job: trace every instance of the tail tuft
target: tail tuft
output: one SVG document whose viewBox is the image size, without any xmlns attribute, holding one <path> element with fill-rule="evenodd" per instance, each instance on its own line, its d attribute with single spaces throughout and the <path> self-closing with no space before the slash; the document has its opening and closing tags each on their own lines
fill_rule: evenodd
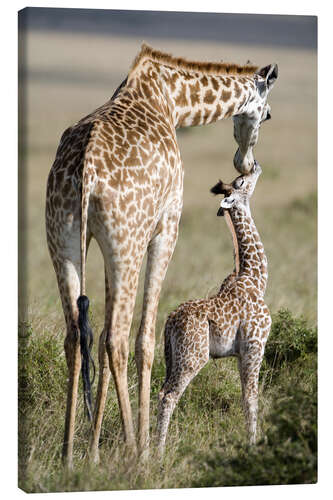
<svg viewBox="0 0 333 500">
<path fill-rule="evenodd" d="M 95 367 L 94 362 L 91 356 L 91 349 L 93 341 L 93 336 L 88 317 L 89 301 L 88 296 L 82 295 L 78 298 L 77 302 L 79 313 L 78 322 L 80 333 L 80 342 L 82 363 L 81 368 L 83 384 L 84 398 L 88 418 L 91 422 L 92 420 L 91 386 L 94 380 L 95 374 Z M 90 379 L 90 362 L 92 365 L 94 374 L 92 382 Z"/>
</svg>

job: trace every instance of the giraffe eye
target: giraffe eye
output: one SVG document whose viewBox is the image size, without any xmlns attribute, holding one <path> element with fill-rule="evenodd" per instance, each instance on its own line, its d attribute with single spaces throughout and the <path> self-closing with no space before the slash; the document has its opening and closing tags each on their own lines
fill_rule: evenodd
<svg viewBox="0 0 333 500">
<path fill-rule="evenodd" d="M 241 188 L 241 187 L 244 183 L 244 179 L 239 179 L 236 184 L 236 188 L 238 189 Z"/>
</svg>

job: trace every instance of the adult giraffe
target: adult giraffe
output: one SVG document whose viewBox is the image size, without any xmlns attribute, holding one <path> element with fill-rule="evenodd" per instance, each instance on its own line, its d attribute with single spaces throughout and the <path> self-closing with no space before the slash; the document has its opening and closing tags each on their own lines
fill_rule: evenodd
<svg viewBox="0 0 333 500">
<path fill-rule="evenodd" d="M 63 450 L 63 460 L 71 467 L 79 374 L 82 366 L 85 398 L 88 414 L 92 419 L 89 373 L 89 341 L 91 334 L 87 320 L 88 300 L 85 296 L 85 259 L 91 236 L 96 239 L 104 257 L 105 269 L 105 325 L 99 341 L 99 380 L 93 420 L 93 432 L 90 449 L 91 457 L 98 461 L 98 444 L 111 368 L 115 383 L 126 442 L 129 447 L 136 448 L 127 381 L 128 341 L 140 270 L 144 254 L 148 253 L 141 324 L 136 340 L 135 353 L 139 382 L 138 444 L 140 453 L 147 447 L 149 436 L 150 377 L 154 354 L 156 314 L 162 283 L 176 243 L 183 196 L 183 169 L 176 137 L 176 128 L 210 123 L 233 115 L 235 138 L 239 146 L 233 164 L 242 173 L 249 173 L 254 163 L 252 148 L 256 143 L 261 122 L 270 117 L 267 96 L 277 76 L 277 65 L 270 65 L 256 72 L 257 67 L 222 63 L 191 62 L 165 54 L 143 45 L 131 68 L 127 78 L 108 102 L 64 132 L 47 182 L 46 217 L 47 242 L 57 277 L 67 328 L 65 347 L 69 376 Z"/>
</svg>

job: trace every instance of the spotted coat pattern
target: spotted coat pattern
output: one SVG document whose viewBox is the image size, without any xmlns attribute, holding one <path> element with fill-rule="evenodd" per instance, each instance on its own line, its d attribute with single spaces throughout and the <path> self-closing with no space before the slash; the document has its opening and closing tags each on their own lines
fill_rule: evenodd
<svg viewBox="0 0 333 500">
<path fill-rule="evenodd" d="M 224 281 L 217 296 L 206 299 L 187 301 L 169 315 L 165 327 L 165 346 L 166 378 L 159 395 L 158 434 L 158 448 L 163 454 L 168 427 L 173 410 L 187 386 L 211 358 L 221 358 L 229 356 L 238 356 L 245 414 L 251 444 L 255 442 L 256 430 L 259 372 L 271 324 L 270 313 L 264 301 L 264 296 L 267 280 L 267 261 L 260 238 L 249 209 L 248 198 L 252 193 L 259 173 L 255 173 L 236 178 L 238 184 L 244 180 L 241 188 L 234 187 L 229 198 L 236 192 L 238 196 L 242 193 L 243 197 L 233 200 L 233 204 L 229 211 L 236 234 L 239 249 L 240 269 L 238 277 L 234 271 Z"/>
<path fill-rule="evenodd" d="M 55 270 L 67 327 L 65 349 L 69 373 L 63 454 L 64 459 L 71 467 L 80 361 L 77 298 L 85 293 L 85 258 L 92 236 L 96 239 L 103 255 L 105 266 L 105 324 L 99 340 L 99 378 L 96 399 L 90 453 L 93 460 L 98 461 L 98 444 L 111 369 L 115 383 L 126 442 L 131 449 L 136 448 L 127 381 L 128 341 L 140 270 L 145 252 L 148 254 L 141 325 L 136 340 L 135 353 L 139 382 L 138 439 L 140 451 L 148 445 L 150 380 L 154 351 L 156 314 L 162 283 L 176 243 L 183 196 L 183 169 L 176 137 L 176 127 L 208 123 L 240 113 L 245 117 L 249 115 L 248 126 L 241 125 L 249 133 L 238 136 L 243 151 L 247 149 L 247 136 L 253 132 L 253 109 L 255 108 L 258 123 L 265 119 L 267 112 L 266 98 L 258 92 L 258 81 L 265 83 L 264 77 L 254 73 L 255 67 L 228 65 L 221 63 L 192 63 L 163 54 L 144 46 L 126 78 L 108 102 L 66 130 L 62 136 L 47 183 L 46 210 L 47 243 Z"/>
</svg>

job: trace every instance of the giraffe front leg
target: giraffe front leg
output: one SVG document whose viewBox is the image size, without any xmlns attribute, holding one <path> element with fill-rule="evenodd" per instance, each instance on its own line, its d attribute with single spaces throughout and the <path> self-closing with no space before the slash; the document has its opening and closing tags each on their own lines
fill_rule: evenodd
<svg viewBox="0 0 333 500">
<path fill-rule="evenodd" d="M 257 430 L 258 392 L 259 376 L 260 367 L 262 362 L 264 351 L 264 343 L 256 339 L 250 340 L 244 341 L 239 360 L 239 367 L 242 389 L 243 405 L 249 439 L 250 444 L 255 444 L 256 440 Z"/>
<path fill-rule="evenodd" d="M 162 285 L 167 269 L 170 260 L 174 250 L 178 233 L 178 227 L 180 211 L 174 213 L 168 213 L 163 216 L 160 222 L 161 226 L 161 231 L 151 241 L 148 247 L 148 255 L 145 281 L 142 318 L 138 334 L 136 339 L 135 352 L 135 358 L 137 367 L 139 382 L 139 404 L 138 427 L 138 445 L 140 454 L 147 450 L 149 445 L 149 417 L 151 373 L 154 356 L 155 336 L 155 327 L 158 304 Z"/>
</svg>

